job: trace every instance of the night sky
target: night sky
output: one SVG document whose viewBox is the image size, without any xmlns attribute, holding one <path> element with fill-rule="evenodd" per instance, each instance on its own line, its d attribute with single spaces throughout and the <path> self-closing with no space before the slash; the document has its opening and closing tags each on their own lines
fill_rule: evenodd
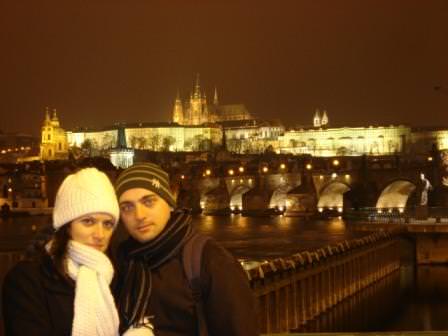
<svg viewBox="0 0 448 336">
<path fill-rule="evenodd" d="M 310 125 L 315 108 L 327 110 L 331 126 L 358 126 L 400 124 L 419 126 L 448 126 L 448 0 L 326 0 L 256 1 L 132 0 L 128 1 L 100 0 L 73 1 L 59 0 L 0 0 L 0 129 L 4 132 L 23 132 L 38 135 L 46 106 L 58 109 L 63 128 L 70 129 L 76 126 L 101 127 L 117 122 L 156 121 L 169 121 L 177 89 L 184 98 L 190 94 L 196 73 L 200 73 L 202 86 L 210 100 L 216 85 L 222 104 L 244 103 L 252 114 L 261 119 L 279 118 L 287 125 Z"/>
</svg>

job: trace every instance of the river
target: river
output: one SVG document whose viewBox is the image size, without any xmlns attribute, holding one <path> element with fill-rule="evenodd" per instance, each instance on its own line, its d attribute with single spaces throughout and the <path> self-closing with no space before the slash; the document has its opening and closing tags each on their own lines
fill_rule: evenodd
<svg viewBox="0 0 448 336">
<path fill-rule="evenodd" d="M 364 331 L 395 331 L 448 330 L 448 281 L 448 266 L 425 266 L 414 269 L 402 270 L 401 274 L 397 274 L 376 284 L 369 289 L 344 302 L 301 331 L 343 331 L 347 332 Z M 335 244 L 341 241 L 358 237 L 366 234 L 350 230 L 354 225 L 337 218 L 329 220 L 313 221 L 306 221 L 300 218 L 286 217 L 243 217 L 239 215 L 217 217 L 197 215 L 193 219 L 194 226 L 200 231 L 213 237 L 219 241 L 239 259 L 258 261 L 287 256 L 305 250 L 310 250 L 323 246 Z M 50 216 L 36 216 L 0 220 L 0 250 L 23 249 L 35 232 L 51 223 Z M 122 236 L 123 228 L 118 231 L 118 237 Z"/>
</svg>

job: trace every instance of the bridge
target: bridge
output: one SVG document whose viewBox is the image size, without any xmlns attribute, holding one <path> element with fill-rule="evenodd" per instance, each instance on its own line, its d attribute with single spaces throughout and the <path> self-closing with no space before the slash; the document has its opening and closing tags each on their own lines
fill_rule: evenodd
<svg viewBox="0 0 448 336">
<path fill-rule="evenodd" d="M 186 167 L 187 173 L 173 175 L 180 187 L 179 202 L 195 209 L 201 209 L 205 214 L 240 212 L 244 214 L 258 214 L 281 213 L 291 216 L 311 215 L 330 212 L 343 213 L 350 209 L 374 208 L 381 212 L 394 211 L 404 213 L 406 209 L 420 204 L 420 196 L 424 186 L 421 179 L 422 172 L 432 185 L 428 204 L 444 207 L 448 206 L 448 189 L 443 183 L 443 178 L 446 171 L 437 153 L 423 157 L 394 156 L 313 158 L 309 156 L 293 157 L 271 156 L 267 158 L 260 157 L 251 160 L 243 157 L 238 161 L 207 162 L 199 166 Z"/>
</svg>

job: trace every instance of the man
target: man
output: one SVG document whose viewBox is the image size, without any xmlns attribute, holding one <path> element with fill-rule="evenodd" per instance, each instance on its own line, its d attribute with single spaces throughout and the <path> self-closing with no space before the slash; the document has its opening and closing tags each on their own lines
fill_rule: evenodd
<svg viewBox="0 0 448 336">
<path fill-rule="evenodd" d="M 200 306 L 196 304 L 189 281 L 185 273 L 183 261 L 183 247 L 193 236 L 198 235 L 192 228 L 190 214 L 185 210 L 176 209 L 176 201 L 170 189 L 168 174 L 155 164 L 146 163 L 135 165 L 123 171 L 116 181 L 116 190 L 119 201 L 122 222 L 130 235 L 129 239 L 120 245 L 118 252 L 117 302 L 122 323 L 122 328 L 147 326 L 153 328 L 156 335 L 203 335 L 204 323 L 209 335 L 242 335 L 249 336 L 258 334 L 258 326 L 254 298 L 246 276 L 239 263 L 222 247 L 212 239 L 206 241 L 202 251 L 200 270 L 200 285 L 201 291 Z M 203 314 L 196 312 L 202 310 Z"/>
</svg>

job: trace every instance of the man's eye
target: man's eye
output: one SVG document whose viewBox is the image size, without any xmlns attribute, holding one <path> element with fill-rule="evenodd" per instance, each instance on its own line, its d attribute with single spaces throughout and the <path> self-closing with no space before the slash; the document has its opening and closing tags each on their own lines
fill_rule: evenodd
<svg viewBox="0 0 448 336">
<path fill-rule="evenodd" d="M 127 212 L 131 211 L 133 207 L 132 206 L 132 205 L 125 204 L 120 206 L 120 210 L 123 212 Z"/>
<path fill-rule="evenodd" d="M 146 199 L 142 201 L 143 204 L 148 207 L 152 206 L 154 203 L 155 202 L 151 199 Z"/>
</svg>

